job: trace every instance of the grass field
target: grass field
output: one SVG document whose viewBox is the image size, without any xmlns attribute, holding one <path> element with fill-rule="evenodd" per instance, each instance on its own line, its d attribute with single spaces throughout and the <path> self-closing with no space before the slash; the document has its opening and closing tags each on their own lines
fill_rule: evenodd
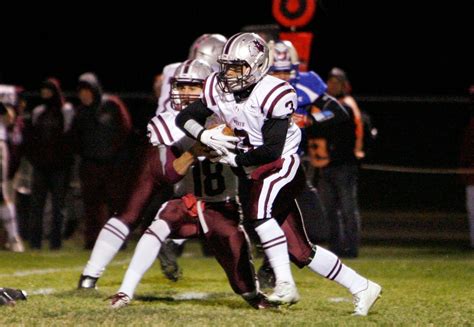
<svg viewBox="0 0 474 327">
<path fill-rule="evenodd" d="M 0 326 L 15 325 L 33 326 L 96 325 L 115 326 L 119 325 L 136 326 L 362 326 L 474 326 L 474 252 L 457 247 L 387 246 L 373 245 L 363 247 L 359 259 L 343 260 L 348 265 L 381 284 L 384 288 L 382 298 L 377 303 L 368 317 L 352 317 L 350 313 L 353 307 L 350 294 L 343 288 L 310 272 L 294 268 L 295 278 L 303 300 L 289 309 L 258 311 L 250 307 L 230 289 L 223 272 L 213 258 L 202 258 L 197 243 L 187 244 L 184 257 L 179 259 L 184 271 L 184 279 L 174 284 L 163 277 L 157 264 L 147 273 L 137 291 L 137 297 L 129 307 L 115 311 L 108 308 L 106 297 L 116 293 L 133 250 L 132 244 L 116 257 L 99 282 L 99 291 L 75 291 L 79 275 L 90 252 L 75 249 L 80 246 L 71 240 L 62 251 L 55 252 L 44 251 L 19 254 L 0 251 L 0 286 L 26 289 L 30 295 L 28 301 L 19 303 L 14 307 L 0 307 Z"/>
</svg>

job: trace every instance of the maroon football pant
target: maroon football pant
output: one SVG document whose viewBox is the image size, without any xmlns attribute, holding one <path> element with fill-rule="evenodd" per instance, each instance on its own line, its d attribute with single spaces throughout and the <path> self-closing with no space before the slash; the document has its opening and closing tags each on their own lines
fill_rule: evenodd
<svg viewBox="0 0 474 327">
<path fill-rule="evenodd" d="M 119 210 L 125 199 L 126 183 L 126 178 L 124 178 L 125 166 L 118 164 L 99 164 L 87 161 L 82 161 L 80 169 L 81 190 L 84 208 L 85 231 L 84 229 L 85 244 L 86 248 L 91 248 L 94 244 L 97 237 L 101 229 L 110 215 Z"/>
<path fill-rule="evenodd" d="M 142 145 L 136 150 L 134 159 L 124 163 L 97 164 L 86 161 L 82 163 L 80 174 L 86 226 L 85 231 L 86 247 L 92 247 L 101 229 L 109 218 L 114 215 L 132 229 L 136 227 L 145 210 L 154 197 L 159 196 L 164 199 L 161 203 L 168 199 L 172 193 L 172 187 L 163 179 L 162 166 L 157 148 L 150 145 Z"/>
<path fill-rule="evenodd" d="M 165 180 L 162 171 L 162 165 L 157 147 L 149 145 L 142 151 L 142 157 L 137 159 L 129 189 L 123 208 L 118 212 L 116 217 L 119 219 L 131 229 L 134 229 L 144 215 L 147 208 L 152 200 L 160 204 L 152 212 L 153 216 L 150 221 L 155 217 L 159 207 L 164 202 L 170 198 L 173 193 L 173 186 Z"/>
<path fill-rule="evenodd" d="M 159 218 L 166 221 L 171 231 L 169 238 L 177 239 L 202 237 L 214 253 L 215 257 L 224 270 L 228 278 L 230 284 L 235 293 L 242 294 L 255 291 L 256 287 L 254 269 L 251 257 L 248 241 L 245 233 L 239 224 L 239 220 L 238 205 L 234 202 L 206 203 L 203 213 L 204 219 L 208 230 L 205 234 L 198 217 L 193 214 L 181 199 L 175 199 L 167 202 L 162 208 L 159 213 Z"/>
</svg>

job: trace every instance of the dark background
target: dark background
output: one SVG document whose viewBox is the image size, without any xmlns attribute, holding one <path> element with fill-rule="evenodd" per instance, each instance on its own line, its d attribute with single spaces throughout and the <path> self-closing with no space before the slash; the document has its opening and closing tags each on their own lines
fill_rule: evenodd
<svg viewBox="0 0 474 327">
<path fill-rule="evenodd" d="M 379 133 L 375 148 L 365 163 L 427 168 L 458 168 L 461 139 L 469 113 L 468 87 L 473 83 L 473 3 L 468 1 L 406 1 L 318 0 L 314 20 L 300 31 L 314 32 L 312 55 L 309 68 L 316 71 L 324 78 L 334 65 L 346 70 L 352 83 L 354 94 L 361 107 L 371 115 Z M 229 37 L 246 25 L 275 23 L 271 14 L 271 0 L 197 1 L 161 1 L 146 4 L 135 2 L 103 4 L 83 2 L 69 2 L 64 7 L 43 3 L 36 6 L 30 4 L 8 9 L 8 3 L 2 3 L 1 21 L 0 83 L 23 85 L 28 90 L 36 90 L 42 80 L 51 75 L 61 79 L 65 90 L 74 91 L 78 75 L 89 70 L 97 73 L 106 90 L 116 92 L 151 92 L 152 79 L 166 64 L 186 59 L 190 44 L 203 33 L 220 33 Z M 363 169 L 361 175 L 359 199 L 362 209 L 458 212 L 464 212 L 464 187 L 458 175 L 389 173 Z M 142 129 L 154 111 L 155 102 L 131 97 L 124 97 L 134 118 L 135 126 Z M 465 231 L 467 227 L 464 218 L 454 221 L 443 217 L 442 221 Z M 381 226 L 394 224 L 400 229 L 400 216 L 382 221 Z M 433 221 L 428 219 L 424 230 L 433 230 Z M 416 220 L 409 216 L 407 223 L 410 227 Z M 443 225 L 439 230 L 450 229 Z"/>
<path fill-rule="evenodd" d="M 468 88 L 473 82 L 472 19 L 473 5 L 466 2 L 443 2 L 415 1 L 405 2 L 334 0 L 318 0 L 314 19 L 300 31 L 313 31 L 314 37 L 310 67 L 324 78 L 334 65 L 346 70 L 352 83 L 354 94 L 362 108 L 370 114 L 379 130 L 379 139 L 370 162 L 399 165 L 431 167 L 457 167 L 462 133 L 468 117 Z M 0 82 L 24 86 L 28 90 L 36 90 L 42 80 L 49 76 L 56 76 L 62 81 L 64 90 L 74 91 L 78 75 L 89 70 L 97 73 L 106 90 L 116 92 L 150 92 L 153 78 L 166 64 L 184 60 L 193 41 L 203 33 L 220 33 L 229 37 L 247 25 L 275 23 L 272 13 L 270 0 L 240 0 L 236 1 L 166 1 L 144 4 L 138 2 L 100 6 L 96 3 L 75 2 L 62 6 L 42 4 L 38 7 L 28 6 L 13 8 L 4 7 L 2 19 L 2 45 L 0 72 Z M 125 98 L 138 127 L 142 129 L 154 110 L 154 102 Z M 406 101 L 398 97 L 419 97 L 421 101 Z M 380 100 L 380 96 L 390 96 L 392 101 Z M 372 96 L 372 101 L 364 100 L 364 95 Z"/>
<path fill-rule="evenodd" d="M 270 0 L 190 1 L 161 1 L 145 4 L 134 1 L 123 4 L 103 4 L 83 2 L 68 2 L 67 7 L 43 3 L 39 6 L 27 5 L 9 9 L 6 3 L 2 4 L 2 43 L 4 50 L 1 54 L 0 81 L 24 86 L 29 89 L 37 88 L 41 80 L 51 75 L 59 77 L 63 82 L 65 89 L 74 89 L 78 74 L 90 70 L 97 72 L 106 88 L 113 91 L 149 91 L 154 74 L 159 73 L 164 65 L 185 59 L 190 45 L 195 38 L 204 33 L 221 33 L 228 37 L 237 32 L 245 25 L 274 23 Z M 324 77 L 333 65 L 346 69 L 353 83 L 355 93 L 370 94 L 418 95 L 423 94 L 450 94 L 465 95 L 472 80 L 472 29 L 472 3 L 459 1 L 446 2 L 410 1 L 401 2 L 389 1 L 318 0 L 315 18 L 301 31 L 311 31 L 315 34 L 310 67 Z"/>
</svg>

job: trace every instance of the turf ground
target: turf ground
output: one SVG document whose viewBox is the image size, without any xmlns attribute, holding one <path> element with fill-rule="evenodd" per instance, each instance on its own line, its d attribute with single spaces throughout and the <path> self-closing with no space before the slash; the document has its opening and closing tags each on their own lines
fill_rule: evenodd
<svg viewBox="0 0 474 327">
<path fill-rule="evenodd" d="M 343 260 L 346 264 L 381 284 L 384 288 L 382 297 L 377 303 L 368 317 L 352 317 L 350 313 L 352 309 L 351 296 L 345 289 L 334 283 L 315 275 L 308 270 L 293 269 L 302 300 L 296 305 L 288 309 L 261 311 L 254 310 L 230 289 L 223 272 L 213 258 L 203 258 L 197 243 L 189 243 L 180 262 L 184 271 L 184 278 L 176 283 L 166 280 L 161 273 L 158 263 L 147 273 L 137 291 L 137 296 L 129 307 L 115 311 L 108 308 L 106 297 L 115 293 L 118 288 L 131 255 L 134 243 L 117 256 L 99 281 L 99 291 L 75 291 L 79 275 L 89 255 L 88 251 L 78 250 L 79 244 L 74 241 L 68 241 L 64 249 L 56 252 L 41 251 L 18 254 L 0 251 L 0 286 L 25 289 L 30 295 L 28 301 L 19 303 L 14 307 L 0 307 L 0 326 L 14 325 L 35 326 L 95 325 L 118 326 L 294 326 L 474 326 L 474 251 L 454 246 L 391 245 L 367 245 L 363 247 L 359 258 Z M 255 259 L 258 266 L 261 260 Z"/>
</svg>

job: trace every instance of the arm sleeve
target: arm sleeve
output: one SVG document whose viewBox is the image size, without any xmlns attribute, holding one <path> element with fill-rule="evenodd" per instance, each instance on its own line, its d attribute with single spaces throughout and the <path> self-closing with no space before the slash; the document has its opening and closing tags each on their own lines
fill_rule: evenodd
<svg viewBox="0 0 474 327">
<path fill-rule="evenodd" d="M 320 112 L 316 113 L 310 113 L 309 117 L 310 116 L 313 121 L 313 125 L 318 126 L 330 124 L 336 124 L 348 120 L 350 117 L 350 115 L 344 107 L 334 98 L 325 93 L 323 96 L 317 98 L 313 104 L 321 110 Z"/>
<path fill-rule="evenodd" d="M 283 151 L 289 124 L 289 119 L 270 119 L 266 120 L 262 128 L 263 140 L 264 144 L 256 149 L 240 154 L 236 156 L 236 164 L 243 166 L 252 166 L 265 164 L 277 160 L 281 155 Z"/>
<path fill-rule="evenodd" d="M 196 101 L 195 101 L 189 105 L 177 115 L 176 120 L 176 125 L 185 132 L 186 135 L 195 139 L 198 139 L 199 134 L 204 130 L 204 125 L 207 117 L 213 114 L 212 110 L 208 109 L 201 99 Z"/>
<path fill-rule="evenodd" d="M 173 163 L 180 155 L 178 151 L 172 147 L 168 146 L 159 146 L 158 148 L 161 164 L 163 168 L 162 180 L 166 183 L 170 184 L 174 184 L 180 181 L 184 176 L 179 174 L 174 168 Z"/>
</svg>

